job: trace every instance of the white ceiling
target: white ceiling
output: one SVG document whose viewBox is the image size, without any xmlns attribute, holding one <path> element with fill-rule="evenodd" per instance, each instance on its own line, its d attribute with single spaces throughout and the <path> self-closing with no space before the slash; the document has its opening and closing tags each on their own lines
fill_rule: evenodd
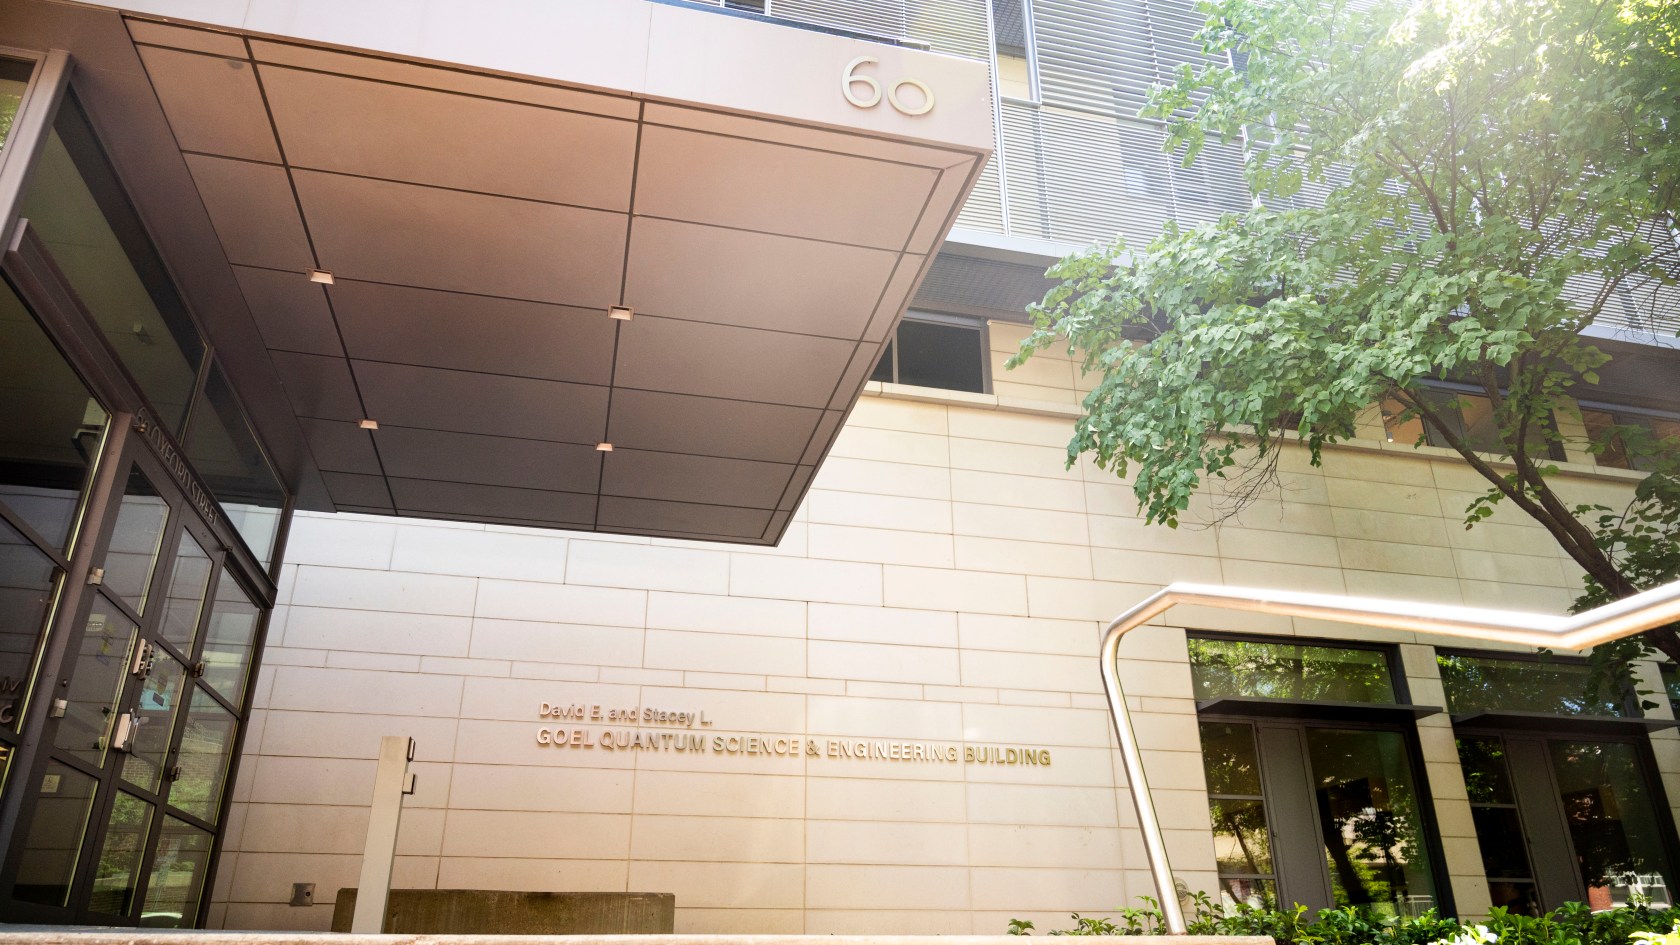
<svg viewBox="0 0 1680 945">
<path fill-rule="evenodd" d="M 703 108 L 131 19 L 129 30 L 334 503 L 344 510 L 761 543 L 777 541 L 985 158 L 982 154 Z M 632 306 L 633 321 L 608 319 L 611 305 Z M 331 271 L 333 286 L 309 282 L 309 269 Z"/>
</svg>

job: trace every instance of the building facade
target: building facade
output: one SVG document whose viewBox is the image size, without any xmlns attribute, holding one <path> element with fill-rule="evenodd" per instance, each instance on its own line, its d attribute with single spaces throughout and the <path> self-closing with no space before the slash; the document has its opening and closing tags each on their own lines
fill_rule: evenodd
<svg viewBox="0 0 1680 945">
<path fill-rule="evenodd" d="M 1233 152 L 1182 170 L 1133 113 L 1150 81 L 1195 58 L 1190 4 L 740 2 L 436 2 L 422 14 L 263 0 L 217 7 L 158 0 L 113 7 L 21 0 L 0 11 L 0 91 L 11 119 L 0 148 L 5 408 L 0 524 L 6 555 L 1 899 L 7 920 L 325 930 L 337 891 L 356 883 L 380 736 L 412 736 L 419 786 L 403 813 L 394 885 L 404 888 L 673 892 L 679 931 L 990 933 L 1021 917 L 1047 927 L 1154 896 L 1092 657 L 1105 621 L 1175 579 L 1562 612 L 1580 579 L 1544 530 L 1507 510 L 1466 531 L 1462 509 L 1482 487 L 1452 454 L 1385 424 L 1378 404 L 1318 468 L 1286 446 L 1278 491 L 1226 521 L 1212 490 L 1178 531 L 1142 524 L 1128 484 L 1065 454 L 1088 378 L 1052 352 L 1005 371 L 1055 256 L 1119 231 L 1131 238 L 1247 205 Z M 1453 648 L 1419 635 L 1180 607 L 1125 641 L 1121 666 L 1182 891 L 1226 902 L 1365 905 L 1394 915 L 1666 899 L 1680 855 L 1672 819 L 1680 745 L 1669 700 L 1595 689 L 1579 660 Z M 1575 442 L 1609 419 L 1674 430 L 1680 359 L 1654 335 L 1677 316 L 1655 296 L 1596 327 L 1618 359 L 1558 427 Z M 1560 490 L 1583 502 L 1626 503 L 1637 460 L 1570 447 L 1560 457 Z M 1668 681 L 1654 662 L 1639 669 L 1653 694 Z"/>
</svg>

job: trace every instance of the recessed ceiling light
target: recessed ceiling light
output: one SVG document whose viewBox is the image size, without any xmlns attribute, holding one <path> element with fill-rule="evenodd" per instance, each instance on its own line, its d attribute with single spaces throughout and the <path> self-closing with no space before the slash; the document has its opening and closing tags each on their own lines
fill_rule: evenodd
<svg viewBox="0 0 1680 945">
<path fill-rule="evenodd" d="M 596 446 L 596 450 L 603 452 L 611 452 L 613 449 L 613 443 L 603 441 L 598 443 Z"/>
<path fill-rule="evenodd" d="M 358 424 L 361 429 L 368 430 L 377 430 L 379 426 L 378 422 L 373 419 L 361 419 Z"/>
<path fill-rule="evenodd" d="M 308 277 L 311 282 L 328 285 L 334 284 L 334 275 L 329 271 L 318 269 L 312 269 L 308 271 Z"/>
<path fill-rule="evenodd" d="M 624 306 L 610 306 L 608 312 L 609 318 L 616 320 L 628 321 L 633 318 L 634 313 L 631 308 Z"/>
</svg>

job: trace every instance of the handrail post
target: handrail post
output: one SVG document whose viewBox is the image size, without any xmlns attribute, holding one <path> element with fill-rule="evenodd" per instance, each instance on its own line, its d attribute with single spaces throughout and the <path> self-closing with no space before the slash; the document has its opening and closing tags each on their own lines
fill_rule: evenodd
<svg viewBox="0 0 1680 945">
<path fill-rule="evenodd" d="M 391 883 L 395 852 L 404 796 L 414 793 L 415 779 L 408 769 L 415 752 L 414 739 L 402 736 L 383 736 L 375 779 L 371 811 L 351 928 L 352 933 L 380 934 L 383 930 Z"/>
</svg>

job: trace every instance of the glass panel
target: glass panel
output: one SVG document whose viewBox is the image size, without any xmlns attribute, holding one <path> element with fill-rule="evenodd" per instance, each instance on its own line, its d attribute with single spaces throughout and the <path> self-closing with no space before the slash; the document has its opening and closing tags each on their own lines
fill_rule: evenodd
<svg viewBox="0 0 1680 945">
<path fill-rule="evenodd" d="M 1458 740 L 1458 749 L 1470 802 L 1474 804 L 1516 804 L 1502 739 L 1495 737 L 1463 737 Z"/>
<path fill-rule="evenodd" d="M 883 350 L 883 354 L 868 380 L 872 381 L 891 383 L 894 381 L 893 370 L 893 347 L 891 341 Z"/>
<path fill-rule="evenodd" d="M 165 815 L 140 923 L 141 927 L 184 928 L 193 926 L 201 897 L 212 844 L 211 834 Z"/>
<path fill-rule="evenodd" d="M 137 612 L 144 613 L 151 580 L 156 566 L 170 507 L 137 467 L 131 470 L 124 496 L 121 500 L 112 537 L 102 565 L 105 572 L 102 582 L 107 591 L 130 605 Z"/>
<path fill-rule="evenodd" d="M 1394 703 L 1395 695 L 1386 653 L 1379 650 L 1348 649 L 1286 643 L 1237 641 L 1193 638 L 1189 642 L 1195 698 L 1201 700 L 1228 697 L 1258 697 L 1322 701 Z"/>
<path fill-rule="evenodd" d="M 1624 743 L 1599 743 L 1555 741 L 1549 747 L 1564 810 L 1589 905 L 1595 909 L 1605 909 L 1625 901 L 1631 887 L 1644 887 L 1646 894 L 1667 903 L 1670 869 L 1661 841 L 1653 799 L 1633 745 Z"/>
<path fill-rule="evenodd" d="M 1504 880 L 1489 881 L 1488 885 L 1493 907 L 1505 907 L 1512 913 L 1538 917 L 1542 912 L 1535 883 Z"/>
<path fill-rule="evenodd" d="M 0 728 L 17 732 L 38 642 L 45 627 L 62 574 L 49 558 L 12 528 L 0 521 Z"/>
<path fill-rule="evenodd" d="M 1402 422 L 1399 418 L 1405 413 L 1406 407 L 1397 400 L 1390 399 L 1384 401 L 1381 406 L 1387 441 L 1410 446 L 1415 445 L 1424 439 L 1424 421 L 1418 416 Z"/>
<path fill-rule="evenodd" d="M 190 533 L 183 529 L 178 546 L 163 616 L 159 631 L 163 639 L 175 646 L 184 654 L 190 655 L 195 638 L 212 565 L 211 561 Z"/>
<path fill-rule="evenodd" d="M 256 632 L 261 613 L 229 574 L 224 573 L 218 585 L 208 625 L 208 633 L 202 655 L 205 666 L 204 682 L 236 706 L 243 703 L 249 667 L 253 653 Z"/>
<path fill-rule="evenodd" d="M 1308 729 L 1306 734 L 1318 816 L 1336 906 L 1362 905 L 1390 915 L 1415 915 L 1434 905 L 1434 886 L 1419 813 L 1419 805 L 1402 735 L 1396 732 Z"/>
<path fill-rule="evenodd" d="M 95 779 L 56 761 L 49 761 L 41 782 L 39 798 L 29 824 L 28 836 L 19 860 L 17 880 L 12 894 L 17 900 L 54 906 L 66 906 L 96 790 Z"/>
<path fill-rule="evenodd" d="M 4 148 L 33 70 L 33 63 L 16 59 L 0 58 L 0 149 Z"/>
<path fill-rule="evenodd" d="M 63 551 L 70 547 L 78 514 L 109 418 L 8 284 L 0 282 L 0 401 L 7 405 L 0 413 L 0 498 L 49 544 Z"/>
<path fill-rule="evenodd" d="M 129 783 L 152 793 L 158 790 L 176 715 L 184 690 L 185 670 L 181 663 L 164 651 L 154 647 L 151 668 L 145 680 L 136 709 L 130 753 L 123 763 L 122 778 Z"/>
<path fill-rule="evenodd" d="M 1673 663 L 1663 663 L 1659 667 L 1666 694 L 1676 718 L 1680 718 L 1680 672 Z"/>
<path fill-rule="evenodd" d="M 1004 97 L 1025 100 L 1034 100 L 1029 59 L 1031 44 L 1022 0 L 991 0 L 994 40 L 998 77 L 998 93 Z"/>
<path fill-rule="evenodd" d="M 270 563 L 285 501 L 285 492 L 256 439 L 218 365 L 208 376 L 201 408 L 196 413 L 184 448 L 190 462 L 219 500 L 223 510 L 257 559 L 266 565 Z"/>
<path fill-rule="evenodd" d="M 980 330 L 973 328 L 906 320 L 900 324 L 896 337 L 898 352 L 898 383 L 902 384 L 972 392 L 983 392 L 983 354 Z"/>
<path fill-rule="evenodd" d="M 1631 699 L 1636 707 L 1638 697 L 1630 690 L 1617 692 L 1618 685 L 1607 678 L 1594 676 L 1589 665 L 1548 660 L 1527 660 L 1444 653 L 1437 655 L 1450 712 L 1457 713 L 1484 711 L 1524 711 L 1574 715 L 1620 716 L 1640 713 L 1627 711 L 1623 699 Z"/>
<path fill-rule="evenodd" d="M 184 731 L 179 756 L 181 774 L 170 789 L 169 802 L 173 807 L 209 822 L 216 820 L 233 745 L 236 728 L 236 719 L 203 690 L 195 688 Z"/>
<path fill-rule="evenodd" d="M 1203 721 L 1199 726 L 1209 795 L 1259 797 L 1262 793 L 1253 727 L 1245 723 L 1220 723 Z"/>
<path fill-rule="evenodd" d="M 88 901 L 89 911 L 114 916 L 126 916 L 133 905 L 145 841 L 151 818 L 152 805 L 125 793 L 118 793 L 102 841 L 102 847 Z"/>
<path fill-rule="evenodd" d="M 1529 879 L 1533 875 L 1524 844 L 1516 841 L 1523 836 L 1522 825 L 1515 807 L 1472 806 L 1472 812 L 1480 846 L 1484 870 L 1489 879 Z"/>
<path fill-rule="evenodd" d="M 96 595 L 89 613 L 80 649 L 70 675 L 70 686 L 60 690 L 68 704 L 55 736 L 55 746 L 96 766 L 102 763 L 116 715 L 120 692 L 128 669 L 137 627 L 101 595 Z"/>
<path fill-rule="evenodd" d="M 1223 877 L 1220 880 L 1220 896 L 1222 905 L 1230 907 L 1241 904 L 1252 908 L 1276 909 L 1275 881 L 1266 879 Z"/>
<path fill-rule="evenodd" d="M 74 99 L 66 99 L 32 172 L 21 208 L 81 300 L 168 429 L 180 433 L 205 347 L 175 292 L 172 283 Z"/>
<path fill-rule="evenodd" d="M 1209 804 L 1217 866 L 1221 874 L 1269 875 L 1273 873 L 1269 831 L 1262 802 L 1250 800 L 1212 799 Z"/>
<path fill-rule="evenodd" d="M 1602 448 L 1596 459 L 1596 465 L 1624 469 L 1634 468 L 1625 443 L 1614 429 L 1618 421 L 1615 415 L 1607 411 L 1586 409 L 1580 411 L 1590 443 L 1601 444 Z"/>
</svg>

